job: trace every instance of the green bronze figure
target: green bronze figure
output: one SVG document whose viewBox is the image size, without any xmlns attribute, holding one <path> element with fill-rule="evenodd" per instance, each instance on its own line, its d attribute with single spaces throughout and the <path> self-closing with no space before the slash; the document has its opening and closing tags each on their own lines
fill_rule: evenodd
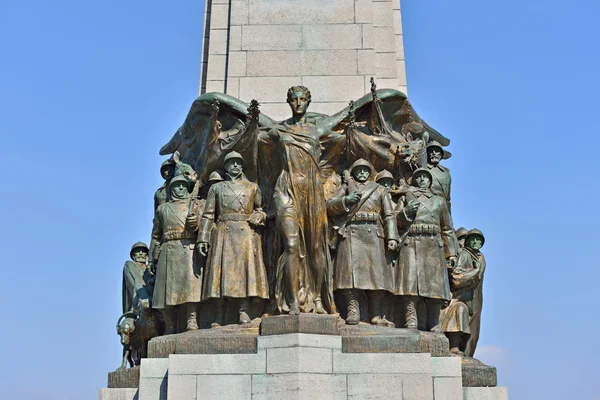
<svg viewBox="0 0 600 400">
<path fill-rule="evenodd" d="M 479 337 L 481 314 L 483 302 L 482 287 L 486 264 L 485 259 L 480 250 L 484 243 L 485 239 L 481 231 L 477 229 L 472 229 L 466 235 L 464 248 L 460 250 L 457 265 L 451 273 L 451 281 L 452 299 L 448 307 L 442 310 L 441 321 L 441 326 L 450 342 L 450 353 L 473 358 Z"/>
<path fill-rule="evenodd" d="M 453 266 L 456 260 L 457 242 L 450 214 L 445 199 L 432 193 L 430 189 L 432 176 L 428 169 L 420 168 L 413 173 L 412 186 L 398 204 L 398 222 L 403 238 L 400 248 L 396 276 L 395 294 L 402 296 L 405 304 L 406 319 L 405 328 L 418 329 L 418 318 L 417 311 L 420 301 L 424 301 L 426 312 L 426 329 L 438 333 L 442 332 L 439 325 L 440 311 L 444 302 L 451 300 L 447 264 Z"/>
<path fill-rule="evenodd" d="M 165 334 L 175 334 L 177 323 L 176 318 L 178 308 L 184 307 L 187 320 L 187 330 L 198 329 L 196 318 L 196 303 L 200 303 L 201 285 L 199 266 L 194 262 L 194 254 L 197 235 L 196 229 L 188 218 L 190 205 L 190 183 L 184 176 L 177 176 L 171 180 L 169 187 L 170 193 L 169 201 L 159 206 L 156 213 L 152 236 L 153 240 L 160 244 L 155 285 L 153 296 L 153 308 L 160 310 L 165 320 Z"/>
<path fill-rule="evenodd" d="M 255 228 L 264 226 L 266 215 L 262 209 L 261 193 L 257 184 L 249 181 L 243 174 L 243 158 L 238 152 L 231 152 L 225 157 L 224 168 L 227 173 L 227 180 L 213 185 L 208 192 L 205 209 L 201 219 L 198 239 L 200 255 L 207 257 L 202 296 L 203 300 L 216 299 L 215 307 L 220 311 L 214 324 L 221 325 L 224 320 L 225 300 L 236 301 L 239 314 L 238 324 L 246 324 L 250 322 L 249 311 L 252 298 L 269 299 L 269 286 L 263 259 L 261 237 Z"/>
<path fill-rule="evenodd" d="M 126 262 L 123 269 L 123 293 L 122 297 L 123 307 L 123 313 L 130 311 L 138 306 L 138 303 L 143 303 L 146 308 L 149 307 L 149 303 L 152 296 L 152 292 L 149 285 L 151 277 L 151 274 L 146 263 L 149 251 L 148 246 L 142 242 L 137 242 L 132 247 L 130 254 L 131 261 Z"/>
<path fill-rule="evenodd" d="M 436 141 L 432 141 L 427 146 L 427 168 L 432 175 L 431 192 L 442 197 L 447 200 L 448 211 L 451 212 L 451 179 L 450 172 L 448 168 L 439 164 L 444 157 L 444 151 L 442 146 Z"/>
<path fill-rule="evenodd" d="M 465 241 L 468 231 L 466 228 L 462 227 L 460 227 L 455 231 L 458 242 L 459 247 L 460 249 L 464 248 Z"/>
<path fill-rule="evenodd" d="M 386 258 L 386 250 L 395 251 L 398 245 L 398 235 L 394 211 L 389 191 L 372 180 L 372 166 L 367 160 L 359 159 L 350 167 L 351 176 L 327 203 L 328 213 L 333 216 L 342 216 L 340 223 L 336 228 L 340 236 L 335 263 L 334 290 L 342 291 L 346 299 L 347 309 L 347 324 L 357 325 L 360 321 L 359 291 L 365 291 L 368 299 L 370 324 L 393 327 L 393 323 L 389 322 L 382 313 L 382 301 L 386 293 L 393 293 L 393 271 Z"/>
</svg>

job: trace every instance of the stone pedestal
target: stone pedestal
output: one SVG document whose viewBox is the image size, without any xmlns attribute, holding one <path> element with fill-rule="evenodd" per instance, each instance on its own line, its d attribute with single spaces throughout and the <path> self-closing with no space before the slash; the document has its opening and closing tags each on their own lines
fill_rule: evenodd
<svg viewBox="0 0 600 400">
<path fill-rule="evenodd" d="M 400 0 L 223 0 L 206 0 L 206 5 L 200 93 L 223 92 L 248 102 L 252 99 L 261 101 L 261 111 L 275 119 L 284 119 L 290 116 L 283 89 L 295 85 L 304 85 L 313 91 L 311 111 L 331 114 L 344 108 L 350 100 L 359 98 L 369 91 L 369 77 L 376 77 L 379 88 L 391 88 L 406 92 L 406 79 L 400 5 Z"/>
<path fill-rule="evenodd" d="M 413 331 L 385 328 L 380 332 L 372 327 L 350 327 L 352 331 L 362 329 L 361 335 L 355 335 L 292 333 L 255 336 L 256 346 L 253 352 L 233 354 L 173 354 L 160 358 L 142 359 L 138 389 L 101 389 L 99 400 L 153 400 L 304 399 L 310 400 L 331 399 L 473 400 L 507 400 L 506 388 L 464 388 L 462 366 L 460 357 L 434 357 L 429 353 L 420 351 L 418 338 L 408 339 Z M 352 337 L 383 337 L 388 341 L 393 331 L 415 352 L 345 352 L 343 342 Z M 310 329 L 312 323 L 329 324 L 328 316 L 319 321 L 305 317 L 265 318 L 266 325 L 261 330 L 268 332 Z M 183 334 L 203 341 L 209 336 L 218 342 L 224 335 L 207 334 Z M 238 337 L 252 336 L 245 332 Z M 342 326 L 341 333 L 347 328 Z M 196 349 L 206 348 L 199 345 Z"/>
</svg>

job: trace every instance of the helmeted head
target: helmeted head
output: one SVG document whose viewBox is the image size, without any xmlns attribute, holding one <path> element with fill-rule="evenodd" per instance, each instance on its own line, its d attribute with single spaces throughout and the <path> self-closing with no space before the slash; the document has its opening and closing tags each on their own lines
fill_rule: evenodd
<svg viewBox="0 0 600 400">
<path fill-rule="evenodd" d="M 190 191 L 190 182 L 183 176 L 175 176 L 171 181 L 169 185 L 169 190 L 173 198 L 178 199 L 184 199 Z"/>
<path fill-rule="evenodd" d="M 208 180 L 208 184 L 213 184 L 224 180 L 220 173 L 217 171 L 213 171 L 210 175 Z"/>
<path fill-rule="evenodd" d="M 145 263 L 146 262 L 149 251 L 148 247 L 145 243 L 141 242 L 136 242 L 132 247 L 130 251 L 130 257 L 133 261 Z"/>
<path fill-rule="evenodd" d="M 370 163 L 366 160 L 361 158 L 355 161 L 350 168 L 351 175 L 353 176 L 356 181 L 360 182 L 364 182 L 368 180 L 371 175 L 372 171 L 372 167 Z"/>
<path fill-rule="evenodd" d="M 224 168 L 227 173 L 232 177 L 237 177 L 243 172 L 243 168 L 244 160 L 241 154 L 232 150 L 231 152 L 226 155 L 224 161 Z"/>
<path fill-rule="evenodd" d="M 423 189 L 431 187 L 432 181 L 432 176 L 428 169 L 422 168 L 418 168 L 413 172 L 412 179 L 412 185 Z"/>
<path fill-rule="evenodd" d="M 288 90 L 287 97 L 287 102 L 291 109 L 294 116 L 299 117 L 303 117 L 306 113 L 309 105 L 311 101 L 311 92 L 307 87 L 303 86 L 293 86 Z"/>
<path fill-rule="evenodd" d="M 474 250 L 480 250 L 483 246 L 485 241 L 485 237 L 481 231 L 477 229 L 472 229 L 468 231 L 468 232 L 465 238 L 465 246 Z"/>
<path fill-rule="evenodd" d="M 444 151 L 442 145 L 434 140 L 429 142 L 427 146 L 427 157 L 428 163 L 436 165 L 443 159 L 444 155 Z"/>
<path fill-rule="evenodd" d="M 168 180 L 172 179 L 175 173 L 176 164 L 174 160 L 172 159 L 166 159 L 161 165 L 160 169 L 161 175 L 163 179 Z"/>
<path fill-rule="evenodd" d="M 375 181 L 381 185 L 389 189 L 393 186 L 394 182 L 394 178 L 392 174 L 388 171 L 384 169 L 384 170 L 380 171 L 376 176 Z"/>
<path fill-rule="evenodd" d="M 458 242 L 461 247 L 464 247 L 464 243 L 468 230 L 462 226 L 455 231 Z"/>
</svg>

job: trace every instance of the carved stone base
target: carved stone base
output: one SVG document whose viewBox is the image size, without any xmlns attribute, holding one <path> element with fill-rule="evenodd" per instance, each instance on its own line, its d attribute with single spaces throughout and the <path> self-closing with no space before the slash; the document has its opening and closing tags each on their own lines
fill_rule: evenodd
<svg viewBox="0 0 600 400">
<path fill-rule="evenodd" d="M 108 374 L 108 388 L 136 388 L 139 386 L 140 370 L 140 366 L 136 366 L 136 367 L 124 369 L 119 369 L 115 371 Z"/>
<path fill-rule="evenodd" d="M 301 314 L 299 315 L 281 315 L 264 317 L 260 326 L 260 335 L 263 336 L 296 333 L 319 334 L 324 335 L 339 335 L 339 327 L 341 319 L 337 316 L 332 315 L 312 314 Z"/>
<path fill-rule="evenodd" d="M 464 357 L 462 360 L 462 378 L 464 387 L 497 387 L 497 372 L 496 367 L 489 366 L 474 358 Z"/>
</svg>

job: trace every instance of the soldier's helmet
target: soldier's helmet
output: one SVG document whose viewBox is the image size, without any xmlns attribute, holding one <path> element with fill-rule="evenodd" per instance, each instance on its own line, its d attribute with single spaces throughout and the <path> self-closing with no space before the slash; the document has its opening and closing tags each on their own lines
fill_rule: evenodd
<svg viewBox="0 0 600 400">
<path fill-rule="evenodd" d="M 169 191 L 173 188 L 175 184 L 180 183 L 184 183 L 188 190 L 188 192 L 191 190 L 190 183 L 184 176 L 177 176 L 173 178 L 169 184 Z"/>
<path fill-rule="evenodd" d="M 482 247 L 485 242 L 485 238 L 483 234 L 480 230 L 476 229 L 472 229 L 470 230 L 469 230 L 465 238 L 465 241 L 468 241 L 468 238 L 471 236 L 475 236 L 475 235 L 480 237 L 482 241 Z"/>
<path fill-rule="evenodd" d="M 176 164 L 174 160 L 172 159 L 166 159 L 161 165 L 160 169 L 161 173 L 164 169 L 171 167 L 171 168 L 175 168 Z"/>
<path fill-rule="evenodd" d="M 377 173 L 375 180 L 377 182 L 378 182 L 383 179 L 391 179 L 393 182 L 394 178 L 393 175 L 388 171 L 384 169 L 384 170 L 381 171 Z"/>
<path fill-rule="evenodd" d="M 350 168 L 350 172 L 351 172 L 356 168 L 361 167 L 359 166 L 367 167 L 372 173 L 373 168 L 371 164 L 366 160 L 361 158 L 361 159 L 356 160 L 351 166 Z"/>
<path fill-rule="evenodd" d="M 130 257 L 133 261 L 133 254 L 137 249 L 141 249 L 145 250 L 146 253 L 149 253 L 149 249 L 147 245 L 145 243 L 141 242 L 136 242 L 132 247 L 130 253 Z"/>
<path fill-rule="evenodd" d="M 461 227 L 456 230 L 456 235 L 457 239 L 465 238 L 467 236 L 468 232 L 467 228 Z"/>
<path fill-rule="evenodd" d="M 416 179 L 415 181 L 416 176 L 421 175 L 419 174 L 424 174 L 428 176 L 430 181 L 429 187 L 431 187 L 432 182 L 433 178 L 432 175 L 428 169 L 424 168 L 418 168 L 413 172 L 411 180 L 413 186 L 416 186 Z"/>
<path fill-rule="evenodd" d="M 219 182 L 224 180 L 220 173 L 216 171 L 213 171 L 210 175 L 208 181 L 209 182 L 214 183 Z"/>
<path fill-rule="evenodd" d="M 444 154 L 444 150 L 442 145 L 438 142 L 434 140 L 431 140 L 427 145 L 427 149 L 434 148 L 438 148 L 442 153 L 442 157 Z"/>
<path fill-rule="evenodd" d="M 242 161 L 242 163 L 245 163 L 245 161 L 241 154 L 235 151 L 231 151 L 225 156 L 224 160 L 224 164 L 229 160 L 234 159 L 238 159 Z"/>
</svg>

